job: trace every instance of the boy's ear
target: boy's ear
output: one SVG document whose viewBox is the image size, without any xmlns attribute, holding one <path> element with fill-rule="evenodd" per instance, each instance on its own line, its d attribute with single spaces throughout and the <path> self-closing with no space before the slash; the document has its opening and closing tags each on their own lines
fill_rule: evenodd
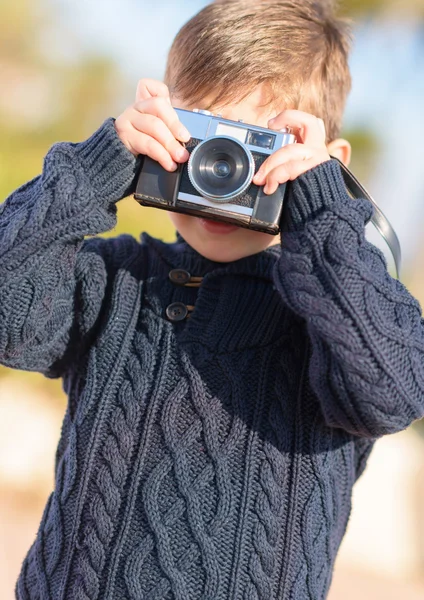
<svg viewBox="0 0 424 600">
<path fill-rule="evenodd" d="M 328 151 L 330 155 L 335 157 L 339 159 L 345 166 L 349 165 L 351 158 L 351 153 L 352 151 L 350 143 L 344 139 L 340 138 L 330 142 L 327 146 Z"/>
</svg>

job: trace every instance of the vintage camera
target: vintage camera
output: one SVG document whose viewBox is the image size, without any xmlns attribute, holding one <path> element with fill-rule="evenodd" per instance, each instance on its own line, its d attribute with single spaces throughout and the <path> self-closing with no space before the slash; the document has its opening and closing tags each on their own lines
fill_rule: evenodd
<svg viewBox="0 0 424 600">
<path fill-rule="evenodd" d="M 215 220 L 275 235 L 279 234 L 286 184 L 281 184 L 273 195 L 265 195 L 262 187 L 253 184 L 252 179 L 268 156 L 283 146 L 296 142 L 296 137 L 287 130 L 277 131 L 225 119 L 208 111 L 196 109 L 192 111 L 176 109 L 179 119 L 192 135 L 191 140 L 185 145 L 190 155 L 188 162 L 179 165 L 177 171 L 170 173 L 148 157 L 144 157 L 138 180 L 134 197 L 140 204 Z"/>
</svg>

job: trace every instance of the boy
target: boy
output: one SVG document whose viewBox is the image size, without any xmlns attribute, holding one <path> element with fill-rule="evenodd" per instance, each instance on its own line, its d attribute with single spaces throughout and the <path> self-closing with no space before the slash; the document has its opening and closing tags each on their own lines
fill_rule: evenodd
<svg viewBox="0 0 424 600">
<path fill-rule="evenodd" d="M 56 458 L 56 482 L 36 539 L 25 560 L 16 589 L 17 598 L 50 600 L 243 599 L 321 600 L 327 596 L 336 554 L 349 518 L 351 490 L 377 437 L 401 430 L 423 415 L 423 333 L 419 306 L 400 283 L 389 277 L 381 253 L 364 240 L 364 226 L 373 210 L 367 201 L 353 201 L 347 196 L 334 154 L 349 162 L 349 145 L 337 138 L 349 82 L 347 63 L 348 33 L 327 4 L 285 0 L 256 3 L 238 1 L 208 5 L 182 29 L 171 48 L 165 84 L 143 79 L 138 86 L 136 103 L 115 120 L 109 119 L 87 142 L 55 144 L 45 159 L 43 174 L 12 194 L 1 208 L 0 350 L 2 364 L 62 378 L 69 401 Z M 191 133 L 182 130 L 173 107 L 210 108 L 228 117 L 276 129 L 291 126 L 299 142 L 272 154 L 255 180 L 271 194 L 279 184 L 291 179 L 284 235 L 280 238 L 171 213 L 178 234 L 176 243 L 167 244 L 144 234 L 141 244 L 127 234 L 114 239 L 84 238 L 112 228 L 116 222 L 116 202 L 133 191 L 141 157 L 148 154 L 169 171 L 188 158 L 181 144 Z"/>
</svg>

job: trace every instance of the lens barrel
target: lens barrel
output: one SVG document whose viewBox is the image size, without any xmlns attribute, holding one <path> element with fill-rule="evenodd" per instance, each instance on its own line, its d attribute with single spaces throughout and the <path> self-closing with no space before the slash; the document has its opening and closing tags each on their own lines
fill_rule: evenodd
<svg viewBox="0 0 424 600">
<path fill-rule="evenodd" d="M 234 138 L 223 136 L 213 136 L 199 143 L 192 152 L 188 164 L 188 175 L 193 186 L 201 196 L 219 203 L 228 202 L 244 193 L 251 184 L 255 170 L 255 164 L 251 152 L 240 142 Z"/>
</svg>

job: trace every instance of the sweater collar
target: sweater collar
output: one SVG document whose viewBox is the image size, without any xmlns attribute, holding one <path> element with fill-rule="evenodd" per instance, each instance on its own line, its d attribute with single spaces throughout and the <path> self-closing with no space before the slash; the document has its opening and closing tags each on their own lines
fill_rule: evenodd
<svg viewBox="0 0 424 600">
<path fill-rule="evenodd" d="M 220 263 L 208 260 L 197 252 L 179 235 L 174 243 L 166 243 L 143 233 L 141 241 L 148 247 L 150 272 L 154 274 L 149 281 L 146 291 L 151 307 L 159 316 L 163 316 L 165 310 L 169 303 L 179 301 L 185 304 L 194 304 L 195 308 L 189 320 L 173 325 L 178 334 L 180 343 L 200 344 L 217 353 L 238 351 L 242 349 L 268 345 L 282 338 L 288 328 L 287 311 L 273 284 L 273 271 L 281 252 L 280 245 L 272 246 L 257 254 L 229 263 Z M 194 277 L 204 277 L 200 288 L 180 288 L 171 283 L 165 283 L 164 279 L 171 269 L 182 269 L 187 271 Z M 252 286 L 252 278 L 256 280 Z"/>
</svg>

